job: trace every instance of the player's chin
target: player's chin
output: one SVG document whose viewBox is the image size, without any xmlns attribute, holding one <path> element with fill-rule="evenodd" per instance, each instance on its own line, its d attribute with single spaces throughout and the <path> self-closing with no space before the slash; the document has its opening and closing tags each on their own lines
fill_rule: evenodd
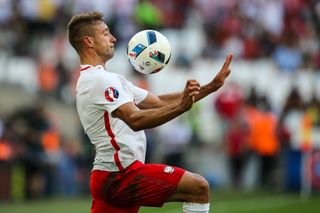
<svg viewBox="0 0 320 213">
<path fill-rule="evenodd" d="M 114 54 L 113 50 L 112 52 L 107 53 L 105 56 L 106 59 L 108 60 L 112 58 L 113 58 Z"/>
</svg>

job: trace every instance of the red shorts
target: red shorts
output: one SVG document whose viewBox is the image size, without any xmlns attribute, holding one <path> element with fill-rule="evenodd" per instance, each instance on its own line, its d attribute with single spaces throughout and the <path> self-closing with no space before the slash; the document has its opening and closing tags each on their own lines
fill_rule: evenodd
<svg viewBox="0 0 320 213">
<path fill-rule="evenodd" d="M 91 213 L 135 213 L 139 211 L 140 206 L 150 206 L 161 207 L 164 203 L 172 194 L 176 189 L 185 171 L 181 168 L 173 167 L 161 164 L 144 164 L 139 161 L 136 161 L 124 170 L 119 172 L 111 172 L 95 170 L 91 173 L 90 182 L 90 190 L 93 198 L 91 210 Z"/>
</svg>

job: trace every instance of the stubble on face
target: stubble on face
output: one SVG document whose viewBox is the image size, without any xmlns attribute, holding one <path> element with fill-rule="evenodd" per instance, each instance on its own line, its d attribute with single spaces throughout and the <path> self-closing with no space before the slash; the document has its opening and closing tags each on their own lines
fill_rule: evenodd
<svg viewBox="0 0 320 213">
<path fill-rule="evenodd" d="M 94 37 L 96 45 L 96 50 L 97 54 L 104 58 L 106 61 L 110 59 L 114 56 L 114 44 L 112 41 L 113 36 L 111 34 L 107 25 L 102 21 L 101 21 L 94 26 L 94 32 L 95 30 Z"/>
</svg>

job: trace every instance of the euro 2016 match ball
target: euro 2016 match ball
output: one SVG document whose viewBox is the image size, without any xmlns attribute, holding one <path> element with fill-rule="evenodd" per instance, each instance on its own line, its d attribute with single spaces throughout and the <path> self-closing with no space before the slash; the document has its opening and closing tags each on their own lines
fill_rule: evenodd
<svg viewBox="0 0 320 213">
<path fill-rule="evenodd" d="M 168 63 L 170 59 L 171 55 L 171 48 L 170 44 L 168 40 L 164 35 L 157 31 L 153 30 L 144 30 L 135 34 L 130 40 L 128 44 L 128 48 L 127 52 L 129 60 L 134 69 L 141 73 L 146 74 L 151 74 L 156 73 L 162 70 Z"/>
</svg>

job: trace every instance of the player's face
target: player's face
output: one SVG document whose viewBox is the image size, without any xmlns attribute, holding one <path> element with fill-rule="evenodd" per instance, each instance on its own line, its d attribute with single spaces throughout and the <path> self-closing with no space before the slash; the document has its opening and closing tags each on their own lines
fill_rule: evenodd
<svg viewBox="0 0 320 213">
<path fill-rule="evenodd" d="M 97 54 L 102 57 L 106 61 L 113 57 L 114 53 L 114 46 L 115 48 L 116 39 L 110 32 L 108 27 L 105 23 L 101 21 L 100 23 L 95 26 L 95 34 L 94 39 L 95 43 L 95 47 L 94 47 Z"/>
</svg>

